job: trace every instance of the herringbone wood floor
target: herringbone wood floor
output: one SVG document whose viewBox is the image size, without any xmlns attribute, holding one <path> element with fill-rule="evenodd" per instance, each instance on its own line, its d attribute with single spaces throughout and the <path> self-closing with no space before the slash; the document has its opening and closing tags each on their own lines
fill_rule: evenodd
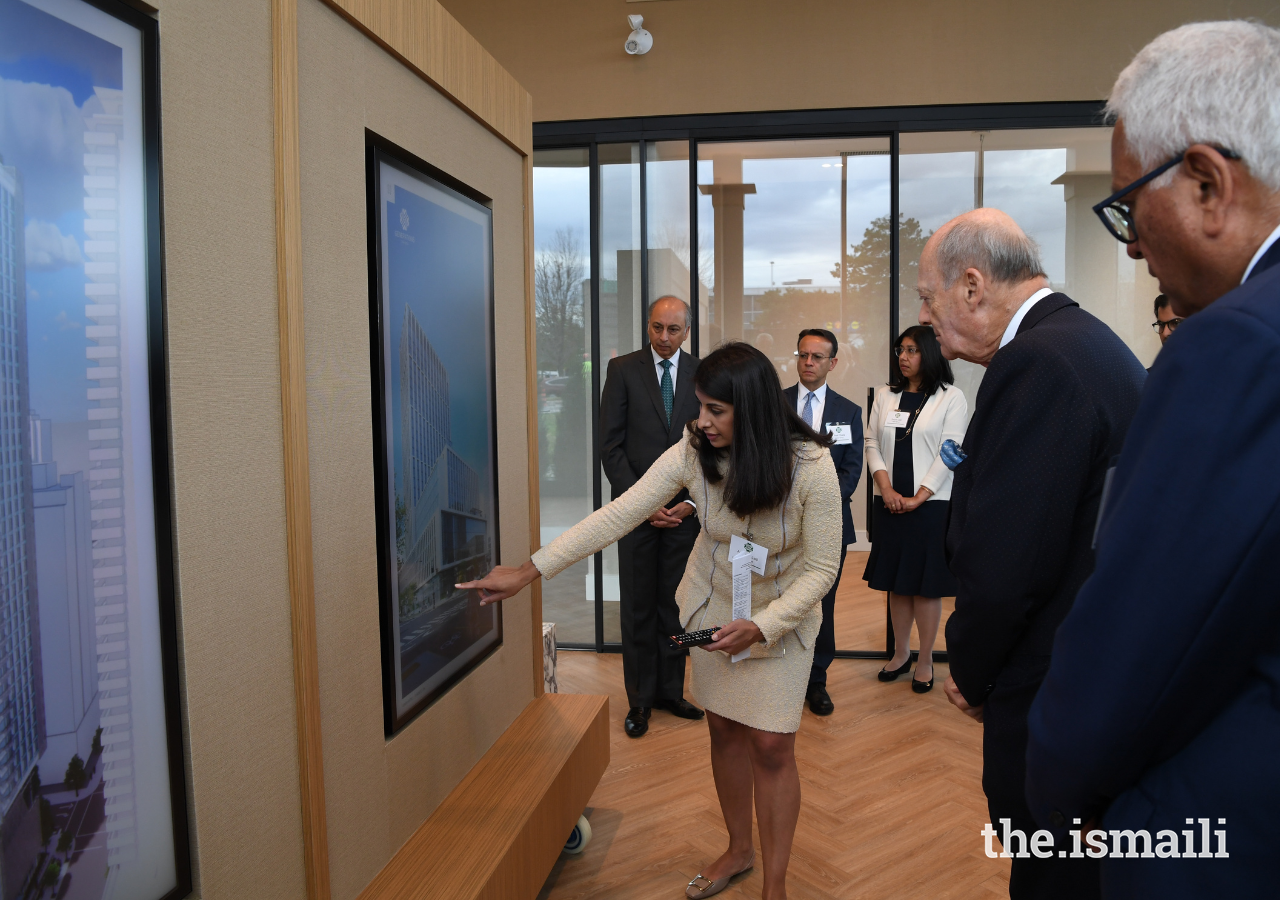
<svg viewBox="0 0 1280 900">
<path fill-rule="evenodd" d="M 981 727 L 948 706 L 940 686 L 947 666 L 937 665 L 938 684 L 929 695 L 912 694 L 906 677 L 887 685 L 876 680 L 880 661 L 836 659 L 829 673 L 829 689 L 837 709 L 831 717 L 818 718 L 806 710 L 796 744 L 804 796 L 787 886 L 791 899 L 887 900 L 902 898 L 992 898 L 1007 895 L 1008 862 L 985 857 L 979 831 L 989 818 L 981 788 Z M 557 669 L 561 692 L 610 693 L 612 759 L 591 803 L 592 844 L 578 857 L 561 856 L 540 897 L 546 900 L 657 900 L 682 897 L 685 883 L 724 849 L 727 838 L 711 777 L 707 726 L 655 711 L 645 738 L 627 739 L 621 726 L 626 707 L 620 655 L 562 651 Z M 720 895 L 728 900 L 760 897 L 760 874 L 753 871 Z M 862 590 L 861 563 L 850 554 L 840 592 Z"/>
</svg>

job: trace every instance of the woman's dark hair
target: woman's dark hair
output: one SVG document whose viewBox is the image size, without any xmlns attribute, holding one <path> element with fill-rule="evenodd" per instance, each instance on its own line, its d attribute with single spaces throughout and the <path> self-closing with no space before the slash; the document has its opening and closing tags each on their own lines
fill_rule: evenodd
<svg viewBox="0 0 1280 900">
<path fill-rule="evenodd" d="M 920 352 L 921 393 L 926 397 L 932 396 L 942 385 L 954 384 L 954 376 L 948 360 L 943 356 L 935 334 L 930 326 L 916 325 L 905 330 L 897 339 L 894 345 L 895 352 L 901 346 L 904 339 L 912 339 Z M 908 381 L 901 373 L 896 363 L 896 353 L 889 384 L 893 393 L 899 393 L 909 386 Z"/>
<path fill-rule="evenodd" d="M 724 450 L 714 448 L 692 421 L 687 424 L 706 479 L 713 484 L 725 479 L 723 494 L 727 507 L 740 518 L 781 505 L 791 490 L 795 456 L 790 442 L 795 439 L 812 441 L 819 446 L 828 446 L 832 440 L 804 423 L 782 391 L 778 376 L 770 360 L 759 350 L 743 342 L 729 342 L 718 348 L 700 363 L 694 375 L 694 384 L 703 394 L 733 406 L 733 434 L 730 446 Z M 727 475 L 722 476 L 717 463 L 727 454 L 729 462 Z"/>
</svg>

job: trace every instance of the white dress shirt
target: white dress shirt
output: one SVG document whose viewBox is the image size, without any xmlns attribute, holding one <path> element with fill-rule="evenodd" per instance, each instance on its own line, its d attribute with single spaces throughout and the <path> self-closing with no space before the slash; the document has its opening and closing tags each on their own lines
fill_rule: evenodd
<svg viewBox="0 0 1280 900">
<path fill-rule="evenodd" d="M 1003 335 L 1000 344 L 1001 349 L 1014 339 L 1020 326 L 1026 315 L 1035 303 L 1054 292 L 1051 288 L 1042 288 L 1034 293 L 1030 298 L 1023 302 L 1012 318 Z"/>
<path fill-rule="evenodd" d="M 1259 260 L 1276 242 L 1280 237 L 1280 226 L 1278 226 L 1268 237 L 1257 250 L 1246 269 L 1241 281 L 1241 285 L 1246 281 Z"/>
<path fill-rule="evenodd" d="M 673 392 L 675 391 L 679 361 L 681 351 L 678 347 L 669 360 L 672 364 L 670 371 Z M 663 358 L 651 347 L 651 353 L 653 358 L 659 385 L 661 385 L 664 371 L 662 366 Z"/>
<path fill-rule="evenodd" d="M 813 398 L 811 409 L 813 428 L 817 431 L 821 432 L 824 424 L 822 418 L 825 406 L 825 398 L 827 390 L 827 386 L 825 382 L 817 390 L 812 392 Z M 803 417 L 803 411 L 806 399 L 812 393 L 800 382 L 797 392 L 797 413 Z"/>
</svg>

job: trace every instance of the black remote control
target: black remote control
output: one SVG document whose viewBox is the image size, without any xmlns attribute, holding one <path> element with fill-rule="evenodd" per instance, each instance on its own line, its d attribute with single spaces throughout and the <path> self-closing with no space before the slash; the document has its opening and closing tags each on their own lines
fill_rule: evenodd
<svg viewBox="0 0 1280 900">
<path fill-rule="evenodd" d="M 700 646 L 708 644 L 716 640 L 716 633 L 719 629 L 718 625 L 714 628 L 690 632 L 671 636 L 670 639 L 678 646 L 683 648 Z"/>
</svg>

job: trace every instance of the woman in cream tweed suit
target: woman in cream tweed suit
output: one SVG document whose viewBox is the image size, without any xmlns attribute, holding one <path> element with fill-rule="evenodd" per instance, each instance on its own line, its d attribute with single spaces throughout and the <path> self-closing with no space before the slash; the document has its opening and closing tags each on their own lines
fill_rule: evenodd
<svg viewBox="0 0 1280 900">
<path fill-rule="evenodd" d="M 485 604 L 510 597 L 541 575 L 549 578 L 616 541 L 686 488 L 697 509 L 702 527 L 676 595 L 685 630 L 719 627 L 715 641 L 692 654 L 692 694 L 708 711 L 714 777 L 729 836 L 729 849 L 689 883 L 686 895 L 707 898 L 727 886 L 731 877 L 753 866 L 752 799 L 754 794 L 764 868 L 763 900 L 784 899 L 786 870 L 799 811 L 800 786 L 794 751 L 821 616 L 820 601 L 835 580 L 841 548 L 840 488 L 825 438 L 805 425 L 785 398 L 773 366 L 761 352 L 744 343 L 729 343 L 705 358 L 694 377 L 701 415 L 688 425 L 688 438 L 669 449 L 631 489 L 534 554 L 522 568 L 497 567 L 486 578 L 459 587 L 479 589 Z M 751 618 L 733 621 L 730 540 L 736 534 L 768 550 L 764 576 L 753 575 Z M 694 511 L 682 502 L 671 512 L 682 517 Z M 750 649 L 750 657 L 733 664 L 730 655 Z"/>
</svg>

